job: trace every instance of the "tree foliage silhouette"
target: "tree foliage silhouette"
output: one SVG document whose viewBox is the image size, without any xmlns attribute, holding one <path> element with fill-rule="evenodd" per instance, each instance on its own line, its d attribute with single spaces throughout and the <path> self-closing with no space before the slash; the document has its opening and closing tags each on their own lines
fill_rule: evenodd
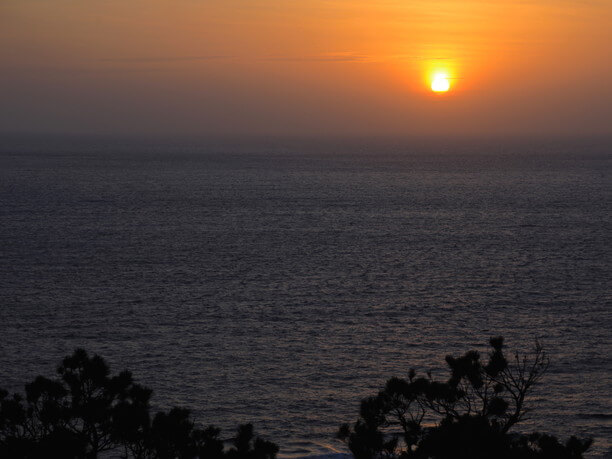
<svg viewBox="0 0 612 459">
<path fill-rule="evenodd" d="M 90 356 L 82 349 L 77 349 L 72 355 L 64 358 L 57 370 L 59 379 L 50 379 L 40 376 L 25 386 L 25 398 L 18 394 L 10 396 L 7 391 L 0 389 L 0 457 L 25 458 L 59 457 L 74 458 L 95 458 L 103 451 L 117 451 L 124 457 L 155 459 L 190 458 L 274 459 L 278 451 L 277 445 L 254 437 L 252 424 L 240 425 L 232 447 L 226 450 L 218 429 L 213 426 L 203 429 L 197 428 L 187 409 L 177 408 L 151 416 L 150 407 L 151 390 L 136 383 L 128 370 L 111 377 L 109 366 L 99 355 Z"/>
<path fill-rule="evenodd" d="M 508 432 L 518 423 L 524 419 L 531 409 L 526 404 L 534 387 L 541 379 L 549 366 L 549 359 L 538 342 L 530 356 L 516 353 L 509 359 L 504 355 L 504 338 L 498 337 L 490 339 L 491 350 L 485 363 L 479 352 L 471 351 L 459 357 L 446 356 L 446 362 L 450 370 L 450 378 L 445 382 L 435 381 L 429 373 L 426 377 L 417 377 L 415 370 L 410 370 L 408 379 L 391 378 L 376 396 L 364 399 L 361 404 L 359 420 L 352 426 L 342 425 L 337 436 L 346 442 L 357 459 L 388 458 L 398 457 L 424 459 L 484 459 L 489 458 L 578 459 L 589 447 L 592 440 L 580 440 L 573 436 L 563 445 L 553 436 L 537 433 L 529 435 Z"/>
</svg>

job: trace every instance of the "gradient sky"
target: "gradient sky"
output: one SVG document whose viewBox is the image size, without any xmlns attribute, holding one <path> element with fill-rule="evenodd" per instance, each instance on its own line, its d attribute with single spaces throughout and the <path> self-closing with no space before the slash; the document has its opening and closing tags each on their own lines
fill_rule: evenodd
<svg viewBox="0 0 612 459">
<path fill-rule="evenodd" d="M 282 135 L 420 135 L 442 134 L 565 135 L 612 134 L 612 0 L 306 0 L 1 0 L 0 9 L 0 132 L 142 135 L 225 135 L 229 134 Z M 452 77 L 452 90 L 443 96 L 431 93 L 428 81 L 435 70 L 445 71 Z"/>
</svg>

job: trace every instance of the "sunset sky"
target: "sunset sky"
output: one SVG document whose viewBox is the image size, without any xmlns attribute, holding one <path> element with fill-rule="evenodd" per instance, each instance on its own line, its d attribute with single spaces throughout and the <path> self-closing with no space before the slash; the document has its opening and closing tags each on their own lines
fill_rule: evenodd
<svg viewBox="0 0 612 459">
<path fill-rule="evenodd" d="M 450 134 L 569 135 L 612 134 L 612 2 L 608 0 L 385 0 L 376 2 L 360 0 L 3 0 L 0 4 L 0 132 L 134 135 L 413 135 Z M 431 79 L 436 72 L 447 75 L 451 90 L 441 95 L 431 92 Z"/>
</svg>

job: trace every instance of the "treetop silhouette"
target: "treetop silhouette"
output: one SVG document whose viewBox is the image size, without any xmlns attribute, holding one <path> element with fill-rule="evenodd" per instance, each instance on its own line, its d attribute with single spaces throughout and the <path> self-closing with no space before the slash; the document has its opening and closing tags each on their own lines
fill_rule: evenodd
<svg viewBox="0 0 612 459">
<path fill-rule="evenodd" d="M 535 385 L 540 382 L 549 365 L 549 359 L 538 341 L 531 355 L 520 355 L 517 351 L 511 359 L 505 356 L 503 337 L 496 337 L 489 340 L 491 349 L 485 362 L 478 351 L 470 351 L 459 357 L 447 356 L 446 361 L 451 376 L 444 382 L 434 380 L 431 375 L 419 376 L 411 368 L 407 379 L 392 377 L 376 396 L 366 398 L 361 402 L 360 417 L 353 426 L 346 424 L 339 429 L 338 437 L 345 441 L 357 459 L 396 457 L 422 459 L 487 459 L 491 458 L 578 459 L 588 449 L 592 441 L 571 437 L 564 445 L 551 435 L 536 433 L 529 435 L 509 431 L 531 411 L 527 404 Z"/>
<path fill-rule="evenodd" d="M 77 349 L 72 355 L 64 358 L 57 370 L 59 379 L 51 379 L 40 376 L 25 386 L 25 398 L 18 394 L 10 396 L 7 391 L 0 389 L 0 457 L 23 458 L 63 457 L 70 458 L 94 458 L 104 451 L 115 451 L 126 457 L 153 459 L 188 458 L 274 459 L 279 448 L 273 443 L 255 437 L 251 423 L 239 426 L 231 448 L 225 448 L 224 441 L 220 439 L 220 429 L 210 426 L 201 430 L 191 418 L 189 410 L 177 408 L 151 416 L 150 399 L 153 391 L 135 382 L 130 371 L 124 371 L 113 377 L 103 358 L 97 355 L 89 356 L 85 350 Z"/>
</svg>

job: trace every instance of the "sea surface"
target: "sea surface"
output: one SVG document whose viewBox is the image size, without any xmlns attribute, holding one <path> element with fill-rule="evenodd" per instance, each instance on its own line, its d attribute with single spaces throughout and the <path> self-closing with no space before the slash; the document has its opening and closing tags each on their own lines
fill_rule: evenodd
<svg viewBox="0 0 612 459">
<path fill-rule="evenodd" d="M 357 141 L 345 142 L 283 141 L 162 143 L 62 141 L 0 144 L 0 386 L 18 391 L 38 373 L 52 375 L 61 358 L 78 346 L 106 357 L 114 371 L 131 369 L 138 381 L 152 388 L 155 408 L 164 409 L 177 405 L 191 408 L 198 422 L 222 426 L 227 437 L 238 423 L 253 422 L 258 434 L 280 443 L 282 456 L 305 456 L 346 451 L 334 435 L 340 423 L 356 421 L 360 398 L 374 394 L 390 376 L 405 376 L 411 367 L 445 377 L 444 356 L 474 349 L 485 351 L 490 336 L 503 335 L 510 350 L 530 351 L 537 337 L 551 357 L 551 366 L 533 401 L 535 409 L 524 430 L 540 429 L 564 437 L 575 434 L 596 438 L 590 457 L 612 457 L 612 141 Z"/>
</svg>

